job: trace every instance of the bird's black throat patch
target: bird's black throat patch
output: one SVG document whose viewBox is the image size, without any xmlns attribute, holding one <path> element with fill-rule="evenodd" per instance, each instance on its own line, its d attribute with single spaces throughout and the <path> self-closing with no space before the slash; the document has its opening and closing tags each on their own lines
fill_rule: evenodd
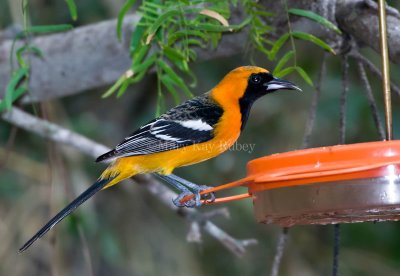
<svg viewBox="0 0 400 276">
<path fill-rule="evenodd" d="M 243 130 L 248 119 L 251 107 L 255 100 L 256 99 L 251 99 L 251 97 L 247 97 L 246 92 L 243 97 L 239 99 L 239 103 L 241 115 L 241 130 Z"/>
<path fill-rule="evenodd" d="M 256 100 L 261 97 L 267 94 L 266 88 L 263 84 L 273 79 L 272 75 L 269 73 L 259 73 L 257 74 L 252 74 L 249 78 L 248 84 L 243 96 L 239 99 L 239 103 L 241 115 L 241 130 L 243 130 L 245 126 L 249 116 L 251 107 Z M 252 77 L 257 76 L 261 77 L 260 82 L 256 83 L 252 81 Z"/>
</svg>

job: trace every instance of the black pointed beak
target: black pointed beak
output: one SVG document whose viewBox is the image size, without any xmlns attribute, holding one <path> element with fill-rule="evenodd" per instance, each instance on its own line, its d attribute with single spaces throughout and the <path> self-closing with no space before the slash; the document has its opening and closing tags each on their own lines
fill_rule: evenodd
<svg viewBox="0 0 400 276">
<path fill-rule="evenodd" d="M 293 83 L 289 81 L 281 79 L 274 77 L 274 79 L 263 85 L 267 87 L 266 88 L 267 92 L 272 92 L 278 90 L 286 89 L 287 90 L 296 90 L 301 92 L 302 90 L 297 86 Z"/>
</svg>

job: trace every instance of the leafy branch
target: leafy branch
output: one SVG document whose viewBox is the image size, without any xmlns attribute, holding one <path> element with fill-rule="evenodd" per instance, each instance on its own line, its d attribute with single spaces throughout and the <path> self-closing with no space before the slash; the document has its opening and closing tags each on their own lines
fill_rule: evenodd
<svg viewBox="0 0 400 276">
<path fill-rule="evenodd" d="M 228 1 L 211 0 L 207 1 L 200 0 L 160 1 L 143 0 L 138 9 L 141 18 L 134 31 L 130 43 L 130 52 L 132 59 L 132 65 L 102 97 L 107 97 L 116 93 L 118 98 L 124 94 L 129 85 L 141 81 L 149 70 L 155 70 L 157 77 L 157 90 L 158 100 L 156 113 L 160 114 L 162 107 L 162 97 L 164 89 L 171 94 L 176 103 L 180 103 L 180 94 L 184 93 L 188 97 L 193 97 L 189 87 L 195 86 L 196 80 L 189 67 L 189 62 L 195 61 L 197 57 L 194 47 L 217 47 L 222 34 L 228 32 L 239 31 L 250 22 L 250 18 L 244 19 L 240 24 L 232 25 L 228 23 L 231 7 Z M 123 18 L 128 11 L 136 2 L 135 0 L 127 0 L 118 15 L 117 31 L 118 37 L 121 38 L 121 30 Z M 190 85 L 184 80 L 184 76 L 192 78 Z"/>
<path fill-rule="evenodd" d="M 195 61 L 197 57 L 196 48 L 214 48 L 218 47 L 222 34 L 239 31 L 246 27 L 249 32 L 248 48 L 263 53 L 269 60 L 277 62 L 273 74 L 280 77 L 292 73 L 297 73 L 308 83 L 312 86 L 312 81 L 304 69 L 297 64 L 297 53 L 294 41 L 299 40 L 310 42 L 327 51 L 334 53 L 333 49 L 322 40 L 308 33 L 292 31 L 290 24 L 290 16 L 300 16 L 316 22 L 336 32 L 341 33 L 339 29 L 325 18 L 310 11 L 297 9 L 289 9 L 285 1 L 286 12 L 288 20 L 288 31 L 276 39 L 272 39 L 274 30 L 268 23 L 270 18 L 275 15 L 255 0 L 232 0 L 228 1 L 212 0 L 144 0 L 140 1 L 132 0 L 126 0 L 118 15 L 117 28 L 117 35 L 121 40 L 122 34 L 122 23 L 125 15 L 134 7 L 140 16 L 130 40 L 129 46 L 132 62 L 130 68 L 104 93 L 103 97 L 114 95 L 121 97 L 130 85 L 141 81 L 149 71 L 155 72 L 157 79 L 157 93 L 158 97 L 156 113 L 160 114 L 164 107 L 163 105 L 165 92 L 169 93 L 177 104 L 181 100 L 181 96 L 192 97 L 191 89 L 196 85 L 196 79 L 189 66 L 189 62 Z M 65 31 L 71 29 L 71 25 L 28 26 L 26 23 L 22 32 L 17 35 L 14 41 L 23 41 L 22 45 L 16 50 L 12 50 L 10 61 L 14 65 L 13 58 L 16 58 L 17 69 L 12 69 L 12 77 L 7 87 L 5 97 L 0 103 L 0 111 L 10 108 L 12 104 L 28 90 L 28 84 L 30 68 L 30 56 L 44 57 L 42 51 L 31 44 L 30 35 Z M 245 12 L 241 22 L 237 24 L 230 24 L 229 20 L 232 10 L 239 6 Z M 77 8 L 74 0 L 65 0 L 72 19 L 77 20 Z M 290 41 L 291 49 L 281 55 L 282 49 Z M 24 0 L 24 10 L 26 18 L 28 17 L 27 0 Z"/>
<path fill-rule="evenodd" d="M 273 74 L 281 77 L 296 71 L 308 84 L 312 85 L 311 79 L 303 68 L 297 65 L 296 51 L 294 41 L 296 39 L 310 42 L 329 52 L 334 53 L 333 49 L 326 43 L 320 39 L 310 34 L 302 32 L 295 32 L 291 31 L 289 14 L 307 18 L 335 31 L 340 32 L 336 26 L 325 18 L 310 11 L 295 9 L 288 9 L 285 1 L 289 30 L 274 41 L 270 39 L 273 28 L 267 24 L 268 18 L 275 15 L 271 12 L 266 10 L 264 6 L 253 0 L 220 1 L 216 0 L 181 0 L 177 1 L 143 0 L 137 9 L 142 18 L 136 26 L 130 42 L 130 52 L 132 59 L 132 65 L 102 97 L 107 97 L 114 94 L 119 97 L 124 94 L 129 85 L 141 81 L 149 70 L 156 72 L 157 78 L 157 93 L 158 97 L 156 113 L 158 114 L 162 111 L 163 93 L 164 89 L 171 94 L 176 103 L 180 102 L 180 95 L 179 90 L 188 97 L 192 96 L 190 88 L 194 86 L 195 80 L 188 63 L 196 60 L 195 47 L 217 47 L 222 34 L 226 32 L 240 31 L 243 27 L 248 26 L 250 33 L 249 47 L 265 54 L 268 59 L 274 61 L 281 48 L 290 40 L 293 47 L 278 60 Z M 232 25 L 228 23 L 232 8 L 239 4 L 243 6 L 245 13 L 245 18 L 239 25 Z M 117 24 L 117 36 L 121 39 L 123 18 L 136 3 L 136 0 L 127 0 L 120 11 Z M 189 85 L 184 81 L 184 76 L 190 76 L 194 81 Z M 287 66 L 288 62 L 293 60 L 293 65 Z"/>
<path fill-rule="evenodd" d="M 276 40 L 268 54 L 269 60 L 275 60 L 278 53 L 285 43 L 290 39 L 291 49 L 279 59 L 273 72 L 278 78 L 292 73 L 297 72 L 301 78 L 310 85 L 313 86 L 313 82 L 305 70 L 297 64 L 297 53 L 294 40 L 294 38 L 305 41 L 310 42 L 323 49 L 333 54 L 337 54 L 335 52 L 327 43 L 311 34 L 303 32 L 293 32 L 291 26 L 290 19 L 290 15 L 297 15 L 314 21 L 340 34 L 340 30 L 331 22 L 325 18 L 311 11 L 299 9 L 288 9 L 286 0 L 284 0 L 285 10 L 287 15 L 288 25 L 288 31 L 282 35 Z M 294 61 L 292 66 L 285 67 L 290 60 Z"/>
<path fill-rule="evenodd" d="M 43 25 L 29 26 L 29 4 L 28 0 L 22 0 L 22 9 L 24 25 L 22 31 L 16 34 L 12 44 L 12 49 L 10 53 L 10 62 L 12 70 L 11 74 L 11 78 L 7 85 L 4 97 L 5 98 L 0 100 L 0 113 L 9 110 L 14 102 L 18 100 L 21 96 L 28 92 L 28 86 L 30 74 L 30 57 L 35 56 L 43 58 L 43 53 L 40 48 L 39 48 L 31 44 L 31 36 L 37 34 L 44 34 L 67 31 L 73 28 L 70 24 L 48 25 Z M 77 15 L 76 6 L 73 0 L 66 0 L 69 9 L 73 20 L 77 20 Z M 19 48 L 15 49 L 15 44 L 20 40 L 24 41 Z M 15 56 L 18 68 L 14 69 L 14 58 Z"/>
</svg>

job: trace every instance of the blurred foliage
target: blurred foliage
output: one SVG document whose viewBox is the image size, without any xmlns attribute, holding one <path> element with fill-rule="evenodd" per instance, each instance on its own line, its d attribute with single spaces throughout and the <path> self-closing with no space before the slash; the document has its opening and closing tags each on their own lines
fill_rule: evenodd
<svg viewBox="0 0 400 276">
<path fill-rule="evenodd" d="M 67 24 L 51 25 L 38 25 L 30 26 L 30 15 L 29 0 L 21 0 L 21 6 L 22 19 L 23 25 L 22 30 L 17 32 L 13 40 L 10 58 L 10 63 L 12 66 L 11 78 L 6 88 L 4 99 L 0 100 L 0 113 L 10 109 L 13 103 L 17 101 L 20 97 L 29 91 L 28 86 L 30 74 L 30 61 L 29 56 L 34 55 L 43 58 L 43 54 L 41 50 L 30 42 L 33 35 L 48 34 L 56 32 L 60 32 L 67 31 L 72 29 L 72 25 Z M 76 17 L 74 2 L 71 0 L 68 5 L 72 18 Z M 19 48 L 15 49 L 15 47 L 17 40 L 22 40 L 23 42 Z M 14 62 L 14 58 L 16 58 L 18 68 L 13 69 Z M 24 57 L 28 55 L 28 59 Z"/>
<path fill-rule="evenodd" d="M 247 200 L 227 204 L 231 214 L 231 219 L 216 217 L 213 221 L 236 238 L 256 238 L 261 243 L 248 249 L 247 255 L 239 260 L 212 238 L 204 234 L 202 244 L 190 244 L 185 240 L 189 226 L 178 216 L 167 209 L 141 187 L 127 182 L 102 192 L 79 209 L 73 217 L 65 220 L 24 254 L 17 254 L 18 247 L 52 215 L 96 179 L 102 167 L 75 150 L 50 143 L 33 134 L 18 130 L 15 139 L 9 139 L 13 127 L 0 121 L 0 138 L 4 149 L 8 144 L 10 151 L 0 151 L 1 182 L 0 187 L 0 275 L 88 275 L 92 266 L 94 275 L 245 275 L 269 274 L 279 228 L 272 225 L 259 225 L 254 220 L 251 201 Z M 287 91 L 266 97 L 255 103 L 247 128 L 238 142 L 256 145 L 254 151 L 229 151 L 219 157 L 203 163 L 177 170 L 177 174 L 198 183 L 216 185 L 244 177 L 246 161 L 269 154 L 300 148 L 313 91 L 297 74 L 290 78 L 305 90 L 303 94 Z M 99 96 L 106 88 L 96 91 L 91 91 L 44 104 L 39 110 L 44 110 L 50 120 L 107 145 L 114 145 L 134 129 L 153 118 L 158 95 L 148 91 L 157 91 L 156 76 L 148 74 L 140 83 L 130 87 L 123 101 L 107 98 L 100 101 Z M 400 224 L 396 223 L 365 223 L 343 225 L 339 275 L 399 275 Z M 332 256 L 333 230 L 332 226 L 298 226 L 292 228 L 283 260 L 281 275 L 330 275 Z M 328 59 L 328 74 L 323 84 L 316 125 L 311 146 L 333 145 L 339 141 L 339 97 L 341 86 L 340 58 L 331 55 Z M 38 25 L 71 23 L 76 26 L 113 17 L 110 9 L 119 1 L 76 1 L 79 18 L 74 23 L 64 0 L 35 0 L 30 2 L 32 22 Z M 378 139 L 365 95 L 353 63 L 350 62 L 350 89 L 347 111 L 347 142 L 351 143 Z M 252 62 L 245 55 L 238 55 L 227 59 L 193 63 L 191 68 L 198 81 L 195 95 L 210 90 L 231 68 Z M 300 42 L 296 44 L 298 62 L 314 82 L 320 70 L 321 51 L 313 53 L 310 59 L 310 43 Z M 13 23 L 7 11 L 7 1 L 0 0 L 0 27 L 5 28 Z M 253 58 L 259 66 L 274 69 L 277 63 L 267 59 L 265 54 L 255 52 Z M 397 96 L 394 100 L 395 138 L 399 139 L 400 127 L 399 122 L 400 102 Z M 383 106 L 380 93 L 381 85 L 377 78 L 369 74 L 379 107 Z M 398 83 L 400 74 L 397 66 L 392 66 L 393 80 Z M 166 107 L 174 104 L 173 96 L 165 95 Z M 367 50 L 364 54 L 375 61 L 379 59 L 375 53 Z M 293 47 L 288 43 L 282 46 L 282 52 L 289 53 Z M 200 209 L 205 212 L 221 206 L 208 206 Z M 79 234 L 78 227 L 83 228 L 84 238 Z M 90 258 L 86 255 L 85 250 L 90 251 Z"/>
<path fill-rule="evenodd" d="M 289 24 L 289 30 L 275 41 L 267 38 L 272 29 L 265 19 L 275 15 L 256 1 L 250 0 L 238 0 L 230 1 L 208 0 L 165 1 L 155 0 L 142 0 L 136 10 L 140 17 L 132 35 L 130 43 L 130 52 L 132 59 L 132 66 L 104 93 L 103 98 L 116 93 L 118 97 L 122 96 L 130 85 L 140 82 L 150 70 L 156 71 L 157 80 L 157 100 L 156 116 L 165 110 L 163 103 L 163 89 L 167 90 L 174 98 L 177 105 L 181 100 L 177 88 L 184 92 L 189 98 L 193 95 L 188 87 L 195 87 L 196 79 L 188 63 L 196 60 L 196 48 L 216 48 L 223 33 L 239 31 L 249 24 L 249 48 L 263 53 L 271 60 L 275 60 L 278 52 L 289 38 L 293 49 L 283 55 L 274 71 L 275 76 L 282 77 L 296 71 L 309 85 L 313 85 L 312 81 L 304 69 L 297 62 L 294 38 L 312 43 L 334 54 L 333 49 L 320 39 L 308 33 L 292 31 Z M 289 13 L 308 18 L 336 31 L 340 32 L 337 27 L 326 19 L 312 12 L 298 9 L 288 10 L 286 0 L 285 0 L 286 12 L 289 21 Z M 137 0 L 126 0 L 118 15 L 117 30 L 117 36 L 121 39 L 123 19 L 127 12 L 136 4 Z M 244 13 L 242 21 L 238 24 L 229 24 L 228 20 L 232 11 L 240 4 Z M 182 74 L 190 76 L 192 81 L 188 86 L 184 80 Z M 291 59 L 295 60 L 293 66 L 287 66 L 287 62 Z"/>
<path fill-rule="evenodd" d="M 288 9 L 286 0 L 284 0 L 285 10 L 288 20 L 288 31 L 274 41 L 266 38 L 268 33 L 272 30 L 265 18 L 273 16 L 273 13 L 266 11 L 265 7 L 253 0 L 230 1 L 204 0 L 168 1 L 152 0 L 142 0 L 137 10 L 140 18 L 131 37 L 130 46 L 130 53 L 132 60 L 132 65 L 102 96 L 107 97 L 115 93 L 118 97 L 122 96 L 130 85 L 140 82 L 150 70 L 154 70 L 157 77 L 157 96 L 156 115 L 158 116 L 165 110 L 163 92 L 163 87 L 173 96 L 176 105 L 181 101 L 177 88 L 181 90 L 190 98 L 192 94 L 189 88 L 196 86 L 196 79 L 188 64 L 196 60 L 196 48 L 216 48 L 223 33 L 239 31 L 247 25 L 250 25 L 250 47 L 264 53 L 271 60 L 275 60 L 279 51 L 289 39 L 293 48 L 282 56 L 273 72 L 278 77 L 283 77 L 296 71 L 311 87 L 313 82 L 304 69 L 297 62 L 297 55 L 294 38 L 310 42 L 334 54 L 333 49 L 325 42 L 309 33 L 292 31 L 290 22 L 289 13 L 316 21 L 322 25 L 340 33 L 337 27 L 325 18 L 310 11 L 295 9 Z M 28 0 L 21 0 L 22 18 L 23 26 L 22 30 L 16 34 L 13 44 L 21 38 L 24 44 L 18 49 L 12 49 L 9 63 L 13 64 L 14 52 L 18 61 L 18 68 L 13 70 L 11 79 L 7 87 L 4 100 L 0 100 L 0 112 L 10 109 L 13 103 L 17 101 L 24 93 L 28 92 L 30 65 L 29 58 L 25 61 L 22 56 L 25 53 L 42 55 L 40 49 L 31 44 L 31 36 L 37 34 L 45 34 L 70 30 L 73 26 L 68 24 L 48 25 L 30 25 L 31 16 Z M 117 36 L 121 41 L 123 18 L 137 0 L 126 0 L 119 12 L 117 22 Z M 233 8 L 237 8 L 239 2 L 242 6 L 245 16 L 241 23 L 234 25 L 227 23 Z M 76 21 L 78 17 L 77 5 L 74 0 L 65 0 L 72 20 Z M 192 78 L 192 82 L 188 86 L 181 76 L 182 72 Z M 286 67 L 290 59 L 294 60 L 293 66 Z"/>
</svg>

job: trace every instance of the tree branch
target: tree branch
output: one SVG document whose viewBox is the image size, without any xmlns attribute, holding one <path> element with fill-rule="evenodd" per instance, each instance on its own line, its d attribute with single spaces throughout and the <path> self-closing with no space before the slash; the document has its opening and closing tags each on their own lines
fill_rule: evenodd
<svg viewBox="0 0 400 276">
<path fill-rule="evenodd" d="M 128 48 L 124 43 L 119 43 L 116 37 L 115 31 L 116 21 L 112 20 L 77 28 L 71 31 L 44 36 L 40 36 L 33 39 L 31 43 L 41 49 L 44 54 L 44 58 L 31 57 L 31 75 L 29 87 L 32 101 L 40 101 L 69 95 L 100 86 L 111 83 L 117 79 L 130 65 L 130 60 Z M 10 65 L 9 58 L 13 41 L 9 40 L 4 42 L 0 46 L 0 94 L 4 93 L 5 88 L 10 76 Z M 130 16 L 125 19 L 124 38 L 127 38 L 130 33 L 127 27 L 137 22 L 138 16 Z M 15 47 L 16 50 L 19 46 L 20 42 Z"/>
<path fill-rule="evenodd" d="M 33 38 L 32 43 L 43 50 L 45 55 L 44 59 L 32 57 L 32 72 L 30 86 L 30 101 L 44 101 L 50 99 L 74 94 L 90 89 L 102 87 L 110 84 L 129 68 L 130 64 L 129 49 L 128 45 L 133 26 L 138 21 L 138 16 L 130 15 L 124 19 L 123 44 L 117 40 L 115 32 L 116 20 L 111 20 L 77 28 L 69 32 Z M 307 9 L 326 16 L 332 21 L 337 22 L 340 29 L 357 40 L 359 44 L 368 46 L 379 52 L 377 24 L 378 16 L 372 0 L 363 0 L 332 1 L 324 0 L 288 0 L 289 7 Z M 216 50 L 198 49 L 198 61 L 230 56 L 239 53 L 243 53 L 247 42 L 247 34 L 244 30 L 240 32 L 223 35 L 222 41 Z M 343 49 L 345 42 L 344 36 L 340 36 L 316 23 L 304 18 L 296 16 L 291 16 L 293 29 L 309 32 L 327 41 L 340 53 Z M 400 23 L 398 12 L 393 9 L 388 9 L 389 48 L 391 62 L 400 63 L 400 33 L 396 31 Z M 3 95 L 10 76 L 10 68 L 9 59 L 12 41 L 6 40 L 0 43 L 0 95 Z M 287 29 L 286 14 L 282 6 L 282 1 L 265 0 L 260 2 L 276 14 L 270 23 L 274 26 L 277 31 L 276 36 Z M 230 22 L 236 22 L 241 16 L 240 7 L 233 15 Z"/>
<path fill-rule="evenodd" d="M 376 66 L 367 58 L 360 54 L 358 50 L 354 50 L 356 51 L 351 51 L 349 54 L 349 56 L 355 59 L 360 62 L 369 70 L 376 76 L 377 76 L 382 80 L 383 78 L 381 70 Z M 391 80 L 390 86 L 392 91 L 395 93 L 400 97 L 400 88 L 392 81 Z"/>
<path fill-rule="evenodd" d="M 35 117 L 17 108 L 13 108 L 8 112 L 3 114 L 2 118 L 6 121 L 27 131 L 32 132 L 38 135 L 58 143 L 68 145 L 73 147 L 85 154 L 95 158 L 100 155 L 110 150 L 110 149 L 83 136 L 61 127 L 53 123 Z M 242 256 L 246 250 L 246 246 L 256 243 L 254 239 L 246 240 L 238 240 L 234 238 L 207 219 L 207 214 L 205 216 L 194 209 L 178 208 L 172 203 L 172 199 L 178 195 L 163 185 L 150 175 L 137 175 L 131 179 L 140 184 L 156 197 L 164 204 L 172 210 L 176 212 L 189 221 L 197 221 L 202 224 L 204 230 L 210 235 L 219 241 L 229 250 L 237 256 Z"/>
<path fill-rule="evenodd" d="M 67 32 L 32 38 L 32 44 L 40 48 L 44 54 L 44 58 L 31 57 L 31 73 L 28 98 L 24 102 L 37 102 L 75 94 L 90 89 L 102 87 L 111 84 L 125 72 L 131 66 L 131 60 L 129 54 L 129 42 L 133 27 L 138 21 L 138 16 L 134 15 L 125 16 L 123 28 L 123 39 L 120 43 L 116 36 L 116 20 L 111 20 L 77 28 Z M 246 33 L 225 34 L 218 50 L 214 51 L 201 49 L 197 50 L 199 60 L 205 60 L 220 57 L 229 56 L 244 50 L 245 44 L 235 42 L 244 40 Z M 0 45 L 0 97 L 4 94 L 5 88 L 9 80 L 11 71 L 9 59 L 12 45 L 12 40 L 7 40 Z M 20 43 L 16 43 L 15 50 L 19 47 Z"/>
<path fill-rule="evenodd" d="M 336 14 L 336 19 L 341 29 L 355 38 L 360 45 L 367 45 L 377 52 L 380 53 L 378 14 L 378 8 L 376 2 L 369 0 L 359 0 L 355 1 L 337 1 Z M 399 11 L 390 7 L 387 10 L 387 21 L 389 56 L 391 61 L 395 63 L 400 63 L 400 33 L 398 30 L 398 26 L 400 26 L 400 20 Z"/>
</svg>

